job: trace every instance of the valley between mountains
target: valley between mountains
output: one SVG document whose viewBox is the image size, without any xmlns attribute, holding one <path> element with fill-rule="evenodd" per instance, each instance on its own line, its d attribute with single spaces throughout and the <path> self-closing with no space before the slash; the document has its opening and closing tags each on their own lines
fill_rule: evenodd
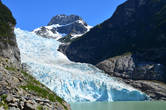
<svg viewBox="0 0 166 110">
<path fill-rule="evenodd" d="M 112 17 L 94 27 L 89 25 L 79 16 L 74 14 L 70 15 L 61 14 L 54 16 L 46 26 L 39 27 L 30 32 L 15 27 L 16 21 L 8 7 L 6 7 L 0 0 L 0 110 L 67 110 L 71 110 L 69 103 L 74 103 L 79 102 L 83 103 L 98 102 L 134 101 L 166 101 L 166 31 L 165 33 L 166 25 L 166 0 L 128 0 L 119 6 L 118 6 Z"/>
</svg>

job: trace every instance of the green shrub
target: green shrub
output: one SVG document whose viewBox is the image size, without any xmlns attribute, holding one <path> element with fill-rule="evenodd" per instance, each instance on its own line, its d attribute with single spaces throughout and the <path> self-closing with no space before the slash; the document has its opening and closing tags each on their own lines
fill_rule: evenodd
<svg viewBox="0 0 166 110">
<path fill-rule="evenodd" d="M 0 104 L 0 108 L 2 105 L 4 109 L 7 110 L 8 110 L 8 106 L 6 102 L 7 95 L 5 94 L 0 96 L 1 99 Z"/>
<path fill-rule="evenodd" d="M 17 69 L 12 67 L 6 67 L 5 69 L 9 71 L 17 71 Z"/>
<path fill-rule="evenodd" d="M 37 110 L 43 110 L 43 107 L 41 106 L 37 106 Z"/>
</svg>

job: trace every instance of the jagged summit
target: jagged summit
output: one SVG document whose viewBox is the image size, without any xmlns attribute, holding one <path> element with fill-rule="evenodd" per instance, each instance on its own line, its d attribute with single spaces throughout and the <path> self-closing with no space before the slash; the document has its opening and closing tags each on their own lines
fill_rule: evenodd
<svg viewBox="0 0 166 110">
<path fill-rule="evenodd" d="M 87 24 L 80 16 L 74 15 L 70 15 L 68 16 L 64 14 L 61 14 L 54 16 L 48 24 L 47 26 L 43 26 L 34 30 L 33 32 L 43 37 L 50 38 L 61 39 L 60 41 L 62 42 L 66 41 L 65 42 L 71 41 L 74 37 L 74 39 L 81 36 L 87 32 L 91 29 L 91 26 L 87 25 Z"/>
<path fill-rule="evenodd" d="M 48 26 L 51 25 L 55 24 L 64 25 L 72 23 L 79 20 L 83 21 L 81 17 L 77 15 L 73 15 L 73 14 L 68 16 L 68 15 L 63 14 L 59 14 L 55 16 L 54 16 L 48 24 Z"/>
</svg>

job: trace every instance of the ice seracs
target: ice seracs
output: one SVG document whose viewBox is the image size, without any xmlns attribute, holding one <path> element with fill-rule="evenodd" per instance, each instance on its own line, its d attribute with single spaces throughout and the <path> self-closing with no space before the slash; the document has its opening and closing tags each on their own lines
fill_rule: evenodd
<svg viewBox="0 0 166 110">
<path fill-rule="evenodd" d="M 21 54 L 21 59 L 22 63 L 25 63 L 30 66 L 29 70 L 33 76 L 53 91 L 58 95 L 68 102 L 84 102 L 107 101 L 134 101 L 147 100 L 148 98 L 145 94 L 119 81 L 115 78 L 111 77 L 107 75 L 103 72 L 92 65 L 84 63 L 77 63 L 69 61 L 66 56 L 59 52 L 57 49 L 59 47 L 60 43 L 54 39 L 42 38 L 44 37 L 39 36 L 32 32 L 24 31 L 19 29 L 15 29 L 16 36 L 18 44 Z"/>
</svg>

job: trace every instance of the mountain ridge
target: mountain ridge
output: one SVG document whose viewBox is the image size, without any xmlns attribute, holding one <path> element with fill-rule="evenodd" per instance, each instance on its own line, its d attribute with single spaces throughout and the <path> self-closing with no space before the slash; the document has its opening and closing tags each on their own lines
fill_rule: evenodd
<svg viewBox="0 0 166 110">
<path fill-rule="evenodd" d="M 96 26 L 93 28 L 79 39 L 77 39 L 71 43 L 72 44 L 68 46 L 68 48 L 65 52 L 69 59 L 71 60 L 96 64 L 103 60 L 108 58 L 111 57 L 122 54 L 126 52 L 132 51 L 136 48 L 138 50 L 142 48 L 146 49 L 151 48 L 157 48 L 160 44 L 162 48 L 163 47 L 165 43 L 162 43 L 165 41 L 164 32 L 164 24 L 159 27 L 157 23 L 159 23 L 162 21 L 158 21 L 159 17 L 164 20 L 164 15 L 160 17 L 161 16 L 157 17 L 156 13 L 162 12 L 161 6 L 162 7 L 164 8 L 164 5 L 165 1 L 161 1 L 156 3 L 157 0 L 151 0 L 151 2 L 144 0 L 141 2 L 132 0 L 128 0 L 123 4 L 119 6 L 111 18 L 105 21 L 101 24 Z M 151 39 L 151 44 L 149 44 L 145 43 L 150 39 Z M 87 44 L 88 48 L 80 47 L 86 44 Z M 137 4 L 142 4 L 141 6 L 137 7 L 136 3 Z M 160 37 L 156 37 L 152 38 L 155 34 Z M 113 48 L 109 51 L 110 46 L 115 48 Z M 88 52 L 88 54 L 84 54 L 84 51 Z M 157 35 L 157 31 L 160 34 L 162 35 Z M 150 29 L 153 33 L 153 34 L 149 31 Z M 149 37 L 144 37 L 145 35 Z M 151 9 L 151 7 L 155 7 Z M 155 17 L 152 16 L 156 15 Z M 149 7 L 146 6 L 149 5 Z M 81 56 L 84 55 L 84 57 Z M 146 20 L 147 22 L 144 21 Z"/>
<path fill-rule="evenodd" d="M 69 59 L 73 61 L 85 63 L 89 63 L 95 65 L 100 69 L 104 71 L 109 75 L 121 78 L 126 82 L 135 87 L 141 90 L 149 95 L 154 99 L 158 99 L 165 100 L 166 94 L 164 93 L 159 93 L 160 91 L 152 84 L 146 83 L 146 81 L 151 81 L 156 80 L 165 83 L 166 81 L 166 48 L 166 32 L 165 34 L 166 24 L 165 20 L 166 16 L 166 0 L 128 0 L 122 4 L 118 6 L 113 16 L 102 23 L 98 25 L 93 28 L 88 32 L 81 37 L 73 41 L 69 44 L 64 44 L 59 47 L 59 51 L 65 54 Z M 165 86 L 159 84 L 162 89 L 161 91 L 164 91 Z M 138 80 L 143 80 L 141 84 Z M 147 91 L 146 88 L 150 88 Z"/>
<path fill-rule="evenodd" d="M 68 41 L 65 39 L 67 38 L 70 43 L 70 40 L 74 39 L 78 37 L 79 37 L 84 34 L 90 30 L 91 26 L 87 25 L 87 23 L 80 17 L 76 15 L 70 15 L 60 14 L 55 16 L 50 20 L 50 21 L 47 26 L 43 26 L 34 30 L 33 32 L 37 34 L 38 35 L 48 38 L 54 38 L 58 40 L 58 38 L 61 42 L 66 41 L 64 42 Z"/>
</svg>

